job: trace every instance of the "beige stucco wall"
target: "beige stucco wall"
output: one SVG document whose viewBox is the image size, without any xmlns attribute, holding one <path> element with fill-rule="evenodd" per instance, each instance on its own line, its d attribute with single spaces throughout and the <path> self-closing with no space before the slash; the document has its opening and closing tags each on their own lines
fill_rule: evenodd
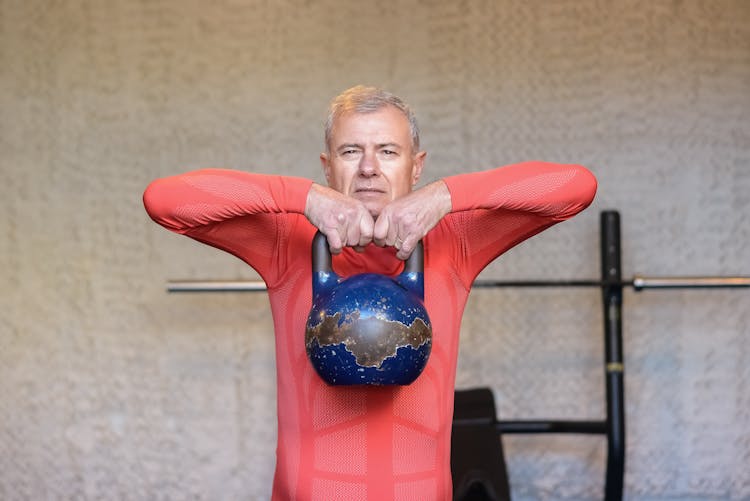
<svg viewBox="0 0 750 501">
<path fill-rule="evenodd" d="M 427 179 L 529 159 L 584 163 L 599 177 L 599 198 L 586 213 L 514 249 L 484 272 L 483 278 L 580 278 L 598 275 L 598 211 L 613 207 L 622 211 L 625 272 L 670 275 L 750 273 L 750 2 L 738 0 L 373 1 L 41 1 L 0 1 L 0 499 L 268 499 L 273 471 L 275 430 L 273 339 L 267 303 L 262 294 L 169 295 L 164 290 L 167 279 L 256 277 L 237 260 L 156 227 L 143 212 L 139 196 L 150 179 L 198 167 L 219 166 L 316 178 L 323 112 L 330 96 L 359 82 L 381 85 L 404 96 L 416 108 L 429 154 Z M 628 440 L 626 498 L 635 500 L 750 499 L 750 294 L 742 291 L 627 292 L 625 313 Z M 597 291 L 483 290 L 473 294 L 464 320 L 458 386 L 492 386 L 502 418 L 599 418 L 603 412 L 601 316 Z M 539 437 L 505 439 L 515 499 L 596 499 L 602 497 L 604 442 L 598 437 Z"/>
</svg>

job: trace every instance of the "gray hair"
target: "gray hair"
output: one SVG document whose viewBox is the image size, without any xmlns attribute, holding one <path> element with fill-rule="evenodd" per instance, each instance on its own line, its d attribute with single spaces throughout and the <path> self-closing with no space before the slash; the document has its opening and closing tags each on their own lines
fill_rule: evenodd
<svg viewBox="0 0 750 501">
<path fill-rule="evenodd" d="M 389 105 L 394 107 L 401 111 L 408 120 L 412 141 L 412 147 L 415 153 L 419 148 L 419 130 L 416 118 L 408 105 L 400 97 L 378 88 L 358 85 L 344 91 L 332 100 L 329 106 L 327 118 L 325 124 L 325 138 L 326 148 L 330 153 L 330 143 L 333 125 L 336 119 L 349 112 L 362 113 L 368 113 L 375 112 Z"/>
</svg>

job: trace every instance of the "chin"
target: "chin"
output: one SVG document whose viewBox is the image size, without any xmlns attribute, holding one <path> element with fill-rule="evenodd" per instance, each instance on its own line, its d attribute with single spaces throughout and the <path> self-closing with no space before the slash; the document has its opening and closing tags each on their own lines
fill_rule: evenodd
<svg viewBox="0 0 750 501">
<path fill-rule="evenodd" d="M 382 197 L 376 197 L 378 198 L 368 196 L 364 197 L 354 197 L 362 202 L 365 207 L 374 217 L 380 213 L 384 207 L 388 204 L 390 200 L 385 199 Z"/>
</svg>

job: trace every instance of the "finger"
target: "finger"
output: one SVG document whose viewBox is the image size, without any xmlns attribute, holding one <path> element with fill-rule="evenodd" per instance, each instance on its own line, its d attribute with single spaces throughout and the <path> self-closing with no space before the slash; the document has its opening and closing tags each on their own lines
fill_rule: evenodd
<svg viewBox="0 0 750 501">
<path fill-rule="evenodd" d="M 401 250 L 404 246 L 407 239 L 409 235 L 407 228 L 404 227 L 404 222 L 400 217 L 396 224 L 392 224 L 393 228 L 392 230 L 393 236 L 393 245 L 396 249 Z"/>
<path fill-rule="evenodd" d="M 339 254 L 342 249 L 342 242 L 339 234 L 337 230 L 333 229 L 326 233 L 326 236 L 331 254 Z"/>
<path fill-rule="evenodd" d="M 373 236 L 375 223 L 372 217 L 369 212 L 365 212 L 363 216 L 360 220 L 360 233 L 359 246 L 363 247 L 367 245 L 373 241 Z"/>
<path fill-rule="evenodd" d="M 385 245 L 390 246 L 395 246 L 397 238 L 399 235 L 398 226 L 394 221 L 389 219 L 389 223 L 385 240 Z M 399 242 L 402 243 L 402 241 Z"/>
<path fill-rule="evenodd" d="M 386 213 L 381 212 L 377 219 L 374 223 L 373 234 L 373 240 L 375 244 L 381 247 L 386 246 L 386 243 L 389 225 L 389 219 Z"/>
<path fill-rule="evenodd" d="M 397 253 L 397 256 L 399 259 L 406 260 L 415 249 L 418 241 L 414 235 L 410 235 L 403 241 Z"/>
<path fill-rule="evenodd" d="M 335 220 L 325 227 L 320 229 L 326 236 L 329 246 L 329 248 L 332 254 L 339 254 L 345 244 L 345 232 L 346 228 L 345 223 L 345 217 L 343 213 L 339 212 L 335 216 Z"/>
<path fill-rule="evenodd" d="M 345 245 L 350 246 L 354 246 L 359 245 L 360 241 L 360 226 L 359 222 L 353 221 L 347 226 L 345 235 L 346 240 Z"/>
</svg>

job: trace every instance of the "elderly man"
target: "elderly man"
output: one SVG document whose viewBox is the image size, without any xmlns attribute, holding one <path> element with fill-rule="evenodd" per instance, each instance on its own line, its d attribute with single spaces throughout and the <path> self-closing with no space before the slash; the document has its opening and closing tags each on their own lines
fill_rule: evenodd
<svg viewBox="0 0 750 501">
<path fill-rule="evenodd" d="M 400 98 L 376 88 L 356 86 L 332 100 L 326 127 L 326 151 L 320 157 L 328 187 L 300 178 L 213 169 L 200 170 L 152 182 L 143 195 L 148 214 L 164 227 L 236 255 L 255 269 L 267 284 L 275 327 L 278 410 L 277 465 L 273 488 L 273 500 L 451 500 L 450 447 L 454 386 L 461 318 L 473 280 L 487 264 L 515 245 L 550 226 L 573 216 L 591 203 L 596 190 L 596 179 L 582 166 L 532 162 L 448 177 L 414 190 L 423 170 L 426 153 L 420 150 L 418 127 L 411 110 Z M 317 229 L 326 235 L 333 257 L 333 270 L 340 276 L 369 272 L 397 275 L 420 239 L 424 245 L 425 304 L 433 324 L 432 352 L 424 372 L 408 387 L 330 387 L 321 380 L 306 357 L 304 338 L 306 318 L 311 306 L 311 241 Z"/>
</svg>

